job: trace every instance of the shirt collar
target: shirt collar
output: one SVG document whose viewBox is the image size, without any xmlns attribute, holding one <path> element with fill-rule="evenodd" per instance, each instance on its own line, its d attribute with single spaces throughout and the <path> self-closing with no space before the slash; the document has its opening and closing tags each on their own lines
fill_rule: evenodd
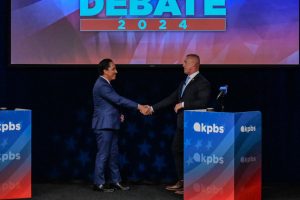
<svg viewBox="0 0 300 200">
<path fill-rule="evenodd" d="M 194 72 L 194 73 L 189 75 L 190 80 L 192 80 L 198 73 L 199 75 L 199 71 L 198 71 Z"/>
<path fill-rule="evenodd" d="M 110 85 L 110 82 L 103 76 L 99 76 L 108 82 Z"/>
</svg>

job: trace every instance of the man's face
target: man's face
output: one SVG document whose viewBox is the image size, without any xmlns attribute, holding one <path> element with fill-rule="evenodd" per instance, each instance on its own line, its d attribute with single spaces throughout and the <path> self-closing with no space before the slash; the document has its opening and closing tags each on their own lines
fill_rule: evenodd
<svg viewBox="0 0 300 200">
<path fill-rule="evenodd" d="M 184 72 L 185 74 L 189 75 L 195 72 L 196 67 L 196 63 L 195 59 L 194 59 L 191 57 L 186 57 L 183 64 Z"/>
<path fill-rule="evenodd" d="M 116 65 L 112 62 L 110 62 L 109 65 L 110 65 L 108 69 L 106 70 L 104 70 L 104 76 L 110 81 L 115 80 L 116 78 L 116 74 L 118 73 L 116 67 Z"/>
</svg>

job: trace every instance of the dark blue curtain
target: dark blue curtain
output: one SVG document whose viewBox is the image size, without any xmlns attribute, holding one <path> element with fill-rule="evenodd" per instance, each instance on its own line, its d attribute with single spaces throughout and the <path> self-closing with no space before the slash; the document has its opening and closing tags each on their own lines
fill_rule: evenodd
<svg viewBox="0 0 300 200">
<path fill-rule="evenodd" d="M 5 97 L 1 99 L 1 105 L 10 108 L 19 107 L 33 109 L 33 131 L 32 138 L 33 160 L 33 179 L 50 180 L 91 179 L 93 171 L 95 152 L 96 150 L 94 136 L 90 129 L 92 110 L 92 88 L 97 75 L 97 68 L 57 68 L 7 68 L 5 78 L 1 86 L 5 88 Z M 225 99 L 225 111 L 241 111 L 258 110 L 262 111 L 263 119 L 263 181 L 299 181 L 300 177 L 298 171 L 300 163 L 299 158 L 300 154 L 298 148 L 300 143 L 299 132 L 300 72 L 298 68 L 289 68 L 284 66 L 275 69 L 261 68 L 250 69 L 232 68 L 212 68 L 205 66 L 201 73 L 213 84 L 213 93 L 212 106 L 218 91 L 218 87 L 223 84 L 229 84 L 229 92 Z M 166 182 L 174 180 L 175 172 L 170 147 L 175 129 L 175 115 L 172 107 L 149 117 L 144 117 L 135 111 L 123 110 L 127 120 L 123 125 L 120 134 L 120 163 L 124 179 L 137 181 L 144 180 Z M 118 78 L 113 84 L 117 91 L 122 95 L 141 103 L 152 104 L 158 101 L 172 92 L 184 76 L 180 67 L 167 69 L 163 68 L 145 68 L 119 68 Z"/>
</svg>

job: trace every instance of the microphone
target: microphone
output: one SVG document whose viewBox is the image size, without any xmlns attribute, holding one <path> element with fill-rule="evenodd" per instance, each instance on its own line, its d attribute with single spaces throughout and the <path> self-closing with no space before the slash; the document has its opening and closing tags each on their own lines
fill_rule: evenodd
<svg viewBox="0 0 300 200">
<path fill-rule="evenodd" d="M 220 91 L 216 99 L 217 100 L 221 97 L 225 96 L 227 94 L 228 86 L 229 85 L 223 85 L 225 86 L 220 86 L 219 91 Z"/>
</svg>

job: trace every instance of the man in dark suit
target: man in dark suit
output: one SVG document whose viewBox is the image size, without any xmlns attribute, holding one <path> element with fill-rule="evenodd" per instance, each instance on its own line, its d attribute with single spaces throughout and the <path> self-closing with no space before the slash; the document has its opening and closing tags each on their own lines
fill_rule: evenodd
<svg viewBox="0 0 300 200">
<path fill-rule="evenodd" d="M 116 79 L 117 70 L 114 62 L 110 59 L 104 59 L 99 64 L 99 77 L 96 81 L 93 90 L 94 114 L 93 112 L 92 127 L 96 136 L 97 144 L 97 152 L 95 164 L 94 185 L 94 190 L 106 192 L 113 192 L 115 189 L 126 190 L 130 189 L 120 184 L 121 180 L 118 164 L 118 131 L 120 128 L 120 123 L 124 120 L 124 116 L 120 112 L 119 108 L 122 107 L 132 109 L 137 109 L 141 112 L 145 112 L 147 108 L 135 102 L 118 95 L 110 84 L 111 81 Z M 105 181 L 105 172 L 109 171 L 109 180 Z M 114 184 L 112 188 L 105 187 L 105 183 L 109 183 Z"/>
<path fill-rule="evenodd" d="M 184 72 L 187 76 L 186 80 L 181 82 L 179 86 L 172 94 L 148 109 L 148 114 L 151 114 L 163 108 L 170 106 L 174 106 L 174 110 L 177 114 L 177 126 L 176 133 L 173 140 L 172 149 L 173 155 L 174 157 L 178 180 L 176 184 L 171 186 L 167 186 L 166 189 L 174 191 L 178 194 L 183 194 L 183 148 L 183 131 L 184 127 L 183 124 L 183 120 L 184 110 L 201 109 L 207 107 L 210 95 L 210 84 L 199 72 L 200 63 L 200 59 L 198 55 L 194 54 L 190 54 L 186 56 L 183 64 Z"/>
</svg>

